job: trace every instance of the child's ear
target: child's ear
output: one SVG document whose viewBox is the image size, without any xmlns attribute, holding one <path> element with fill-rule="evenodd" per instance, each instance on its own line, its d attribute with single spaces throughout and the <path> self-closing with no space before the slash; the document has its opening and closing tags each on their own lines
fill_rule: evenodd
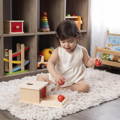
<svg viewBox="0 0 120 120">
<path fill-rule="evenodd" d="M 78 39 L 77 37 L 77 43 L 81 42 L 80 41 L 79 37 Z"/>
<path fill-rule="evenodd" d="M 56 45 L 56 47 L 60 46 L 60 42 L 61 41 L 57 40 Z"/>
</svg>

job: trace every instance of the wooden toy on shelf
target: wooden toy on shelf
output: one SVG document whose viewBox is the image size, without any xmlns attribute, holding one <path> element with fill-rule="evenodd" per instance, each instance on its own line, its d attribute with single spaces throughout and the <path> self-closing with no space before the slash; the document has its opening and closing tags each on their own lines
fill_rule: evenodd
<svg viewBox="0 0 120 120">
<path fill-rule="evenodd" d="M 40 60 L 37 64 L 37 68 L 39 69 L 43 69 L 47 67 L 47 62 L 44 61 L 44 56 L 41 55 L 40 58 Z"/>
<path fill-rule="evenodd" d="M 68 97 L 65 96 L 60 94 L 61 95 L 48 95 L 47 91 L 48 83 L 43 81 L 34 80 L 30 80 L 32 81 L 25 82 L 20 85 L 20 102 L 24 103 L 28 103 L 38 105 L 44 107 L 62 107 L 66 102 L 68 98 Z"/>
<path fill-rule="evenodd" d="M 20 34 L 25 32 L 23 31 L 24 21 L 22 20 L 8 20 L 10 21 L 6 21 L 5 24 L 5 30 L 4 28 L 5 33 L 12 34 Z"/>
<path fill-rule="evenodd" d="M 48 22 L 48 16 L 47 12 L 43 12 L 40 19 L 40 30 L 43 32 L 49 32 L 50 30 Z"/>
<path fill-rule="evenodd" d="M 51 48 L 46 48 L 42 50 L 41 50 L 38 57 L 40 58 L 37 58 L 41 60 L 37 62 L 37 67 L 38 69 L 42 69 L 47 67 L 47 62 L 51 55 L 52 55 L 53 49 Z"/>
<path fill-rule="evenodd" d="M 68 19 L 73 20 L 76 24 L 79 30 L 81 30 L 81 26 L 83 23 L 81 16 L 73 15 L 72 16 L 69 14 L 64 18 Z"/>
<path fill-rule="evenodd" d="M 40 55 L 44 56 L 44 60 L 47 61 L 48 61 L 48 60 L 52 54 L 53 50 L 52 48 L 47 48 L 43 49 L 41 52 L 40 50 Z"/>
<path fill-rule="evenodd" d="M 17 42 L 17 46 L 15 47 L 17 47 L 17 51 L 14 53 L 13 54 L 11 49 L 7 50 L 9 49 L 5 49 L 5 58 L 3 59 L 5 63 L 4 62 L 5 68 L 5 70 L 3 71 L 10 73 L 11 74 L 12 73 L 20 70 L 23 71 L 25 70 L 25 67 L 28 63 L 29 65 L 29 60 L 26 60 L 25 62 L 25 51 L 30 49 L 27 47 L 25 48 L 24 44 L 18 44 Z M 13 68 L 13 64 L 20 65 Z M 13 60 L 13 58 L 15 58 L 16 56 L 17 60 Z"/>
<path fill-rule="evenodd" d="M 110 33 L 108 30 L 107 34 L 107 38 L 105 48 L 96 47 L 95 50 L 95 58 L 99 53 L 99 56 L 102 60 L 102 64 L 105 65 L 113 66 L 116 67 L 120 67 L 120 34 L 118 34 Z"/>
<path fill-rule="evenodd" d="M 114 51 L 103 48 L 97 47 L 95 49 L 95 55 L 96 57 L 98 52 L 99 53 L 110 54 L 111 55 L 120 57 L 120 52 L 118 51 Z M 120 67 L 120 62 L 119 61 L 107 60 L 103 59 L 102 62 L 103 65 L 107 65 L 116 67 Z"/>
</svg>

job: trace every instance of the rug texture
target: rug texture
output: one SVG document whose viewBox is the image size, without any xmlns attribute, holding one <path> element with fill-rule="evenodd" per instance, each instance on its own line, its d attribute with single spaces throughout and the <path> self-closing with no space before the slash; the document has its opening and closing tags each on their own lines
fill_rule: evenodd
<svg viewBox="0 0 120 120">
<path fill-rule="evenodd" d="M 62 117 L 88 108 L 94 106 L 98 105 L 106 101 L 112 100 L 120 96 L 120 75 L 109 73 L 105 71 L 102 71 L 91 69 L 87 69 L 86 80 L 90 85 L 91 87 L 91 89 L 89 93 L 81 93 L 75 92 L 68 90 L 61 90 L 55 91 L 52 93 L 50 94 L 63 94 L 69 97 L 69 100 L 66 105 L 62 108 L 52 108 L 42 107 L 35 105 L 19 103 L 19 96 L 20 98 L 19 91 L 19 86 L 22 82 L 31 80 L 36 79 L 36 76 L 32 76 L 21 78 L 23 79 L 18 79 L 12 80 L 8 82 L 0 82 L 0 109 L 3 110 L 7 110 L 13 115 L 18 118 L 28 120 L 47 120 L 58 119 Z"/>
</svg>

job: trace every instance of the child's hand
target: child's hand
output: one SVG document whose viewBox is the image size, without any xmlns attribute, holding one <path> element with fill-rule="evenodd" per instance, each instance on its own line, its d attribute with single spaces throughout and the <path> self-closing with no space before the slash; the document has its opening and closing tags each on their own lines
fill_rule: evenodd
<svg viewBox="0 0 120 120">
<path fill-rule="evenodd" d="M 90 58 L 88 62 L 88 66 L 97 66 L 97 67 L 102 65 L 102 60 L 98 58 Z"/>
<path fill-rule="evenodd" d="M 98 58 L 96 58 L 95 62 L 95 66 L 97 66 L 98 67 L 102 65 L 102 60 Z"/>
<path fill-rule="evenodd" d="M 64 84 L 65 82 L 65 78 L 61 75 L 57 75 L 56 79 L 57 81 L 57 85 L 59 85 L 59 86 Z"/>
<path fill-rule="evenodd" d="M 66 82 L 63 80 L 59 80 L 58 83 L 58 85 L 62 85 Z"/>
<path fill-rule="evenodd" d="M 95 63 L 96 58 L 90 58 L 87 64 L 88 67 L 92 67 L 96 64 Z"/>
</svg>

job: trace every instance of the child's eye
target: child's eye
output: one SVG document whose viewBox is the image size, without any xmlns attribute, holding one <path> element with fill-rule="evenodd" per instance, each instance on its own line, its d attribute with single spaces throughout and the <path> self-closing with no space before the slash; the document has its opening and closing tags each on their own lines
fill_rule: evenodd
<svg viewBox="0 0 120 120">
<path fill-rule="evenodd" d="M 65 41 L 62 41 L 62 43 L 65 43 Z"/>
<path fill-rule="evenodd" d="M 72 39 L 70 42 L 69 40 L 69 43 L 73 43 Z"/>
<path fill-rule="evenodd" d="M 61 44 L 64 44 L 66 42 L 64 41 L 60 41 Z"/>
</svg>

